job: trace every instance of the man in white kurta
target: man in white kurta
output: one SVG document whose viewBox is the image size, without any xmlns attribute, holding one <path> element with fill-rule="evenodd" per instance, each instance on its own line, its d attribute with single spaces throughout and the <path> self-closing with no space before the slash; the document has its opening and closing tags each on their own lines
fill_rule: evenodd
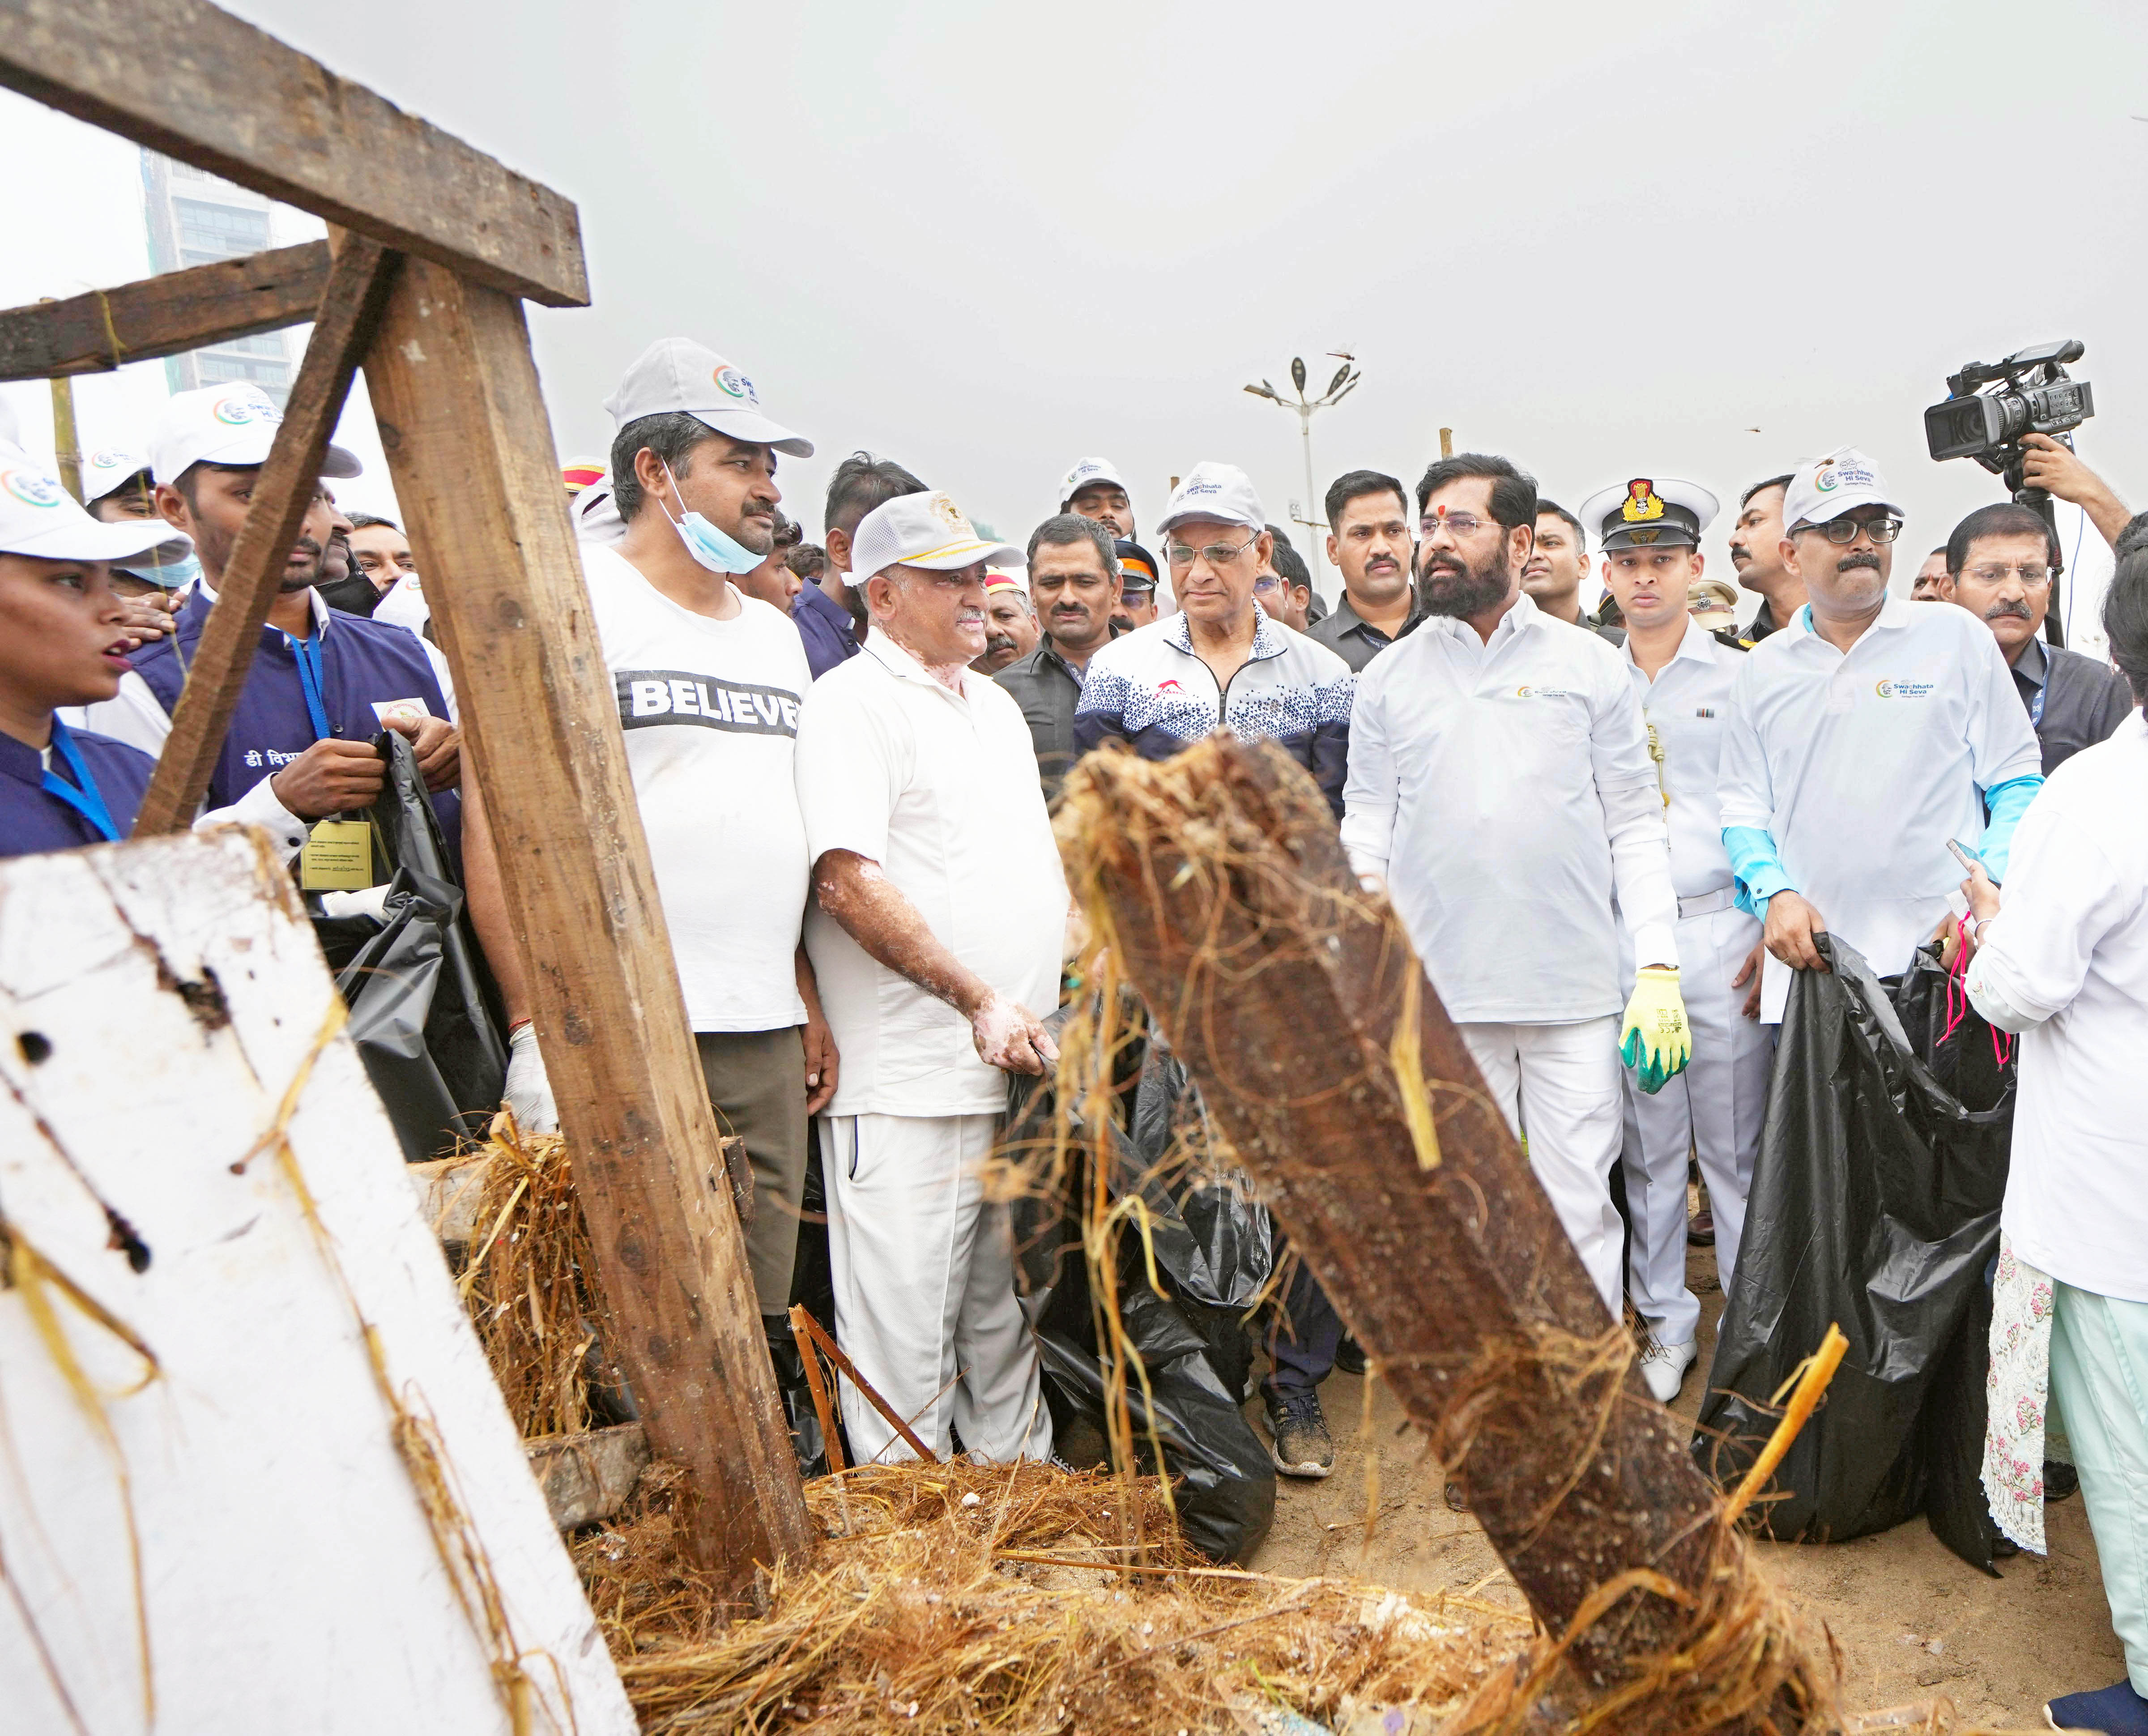
<svg viewBox="0 0 2148 1736">
<path fill-rule="evenodd" d="M 946 1457 L 955 1430 L 966 1450 L 991 1462 L 1049 1456 L 1052 1437 L 1036 1350 L 1015 1294 L 1012 1252 L 1003 1212 L 985 1204 L 981 1174 L 1006 1103 L 1008 1072 L 1041 1073 L 1056 1055 L 1037 1017 L 1056 1008 L 1068 898 L 1026 724 L 1012 696 L 967 665 L 984 650 L 986 563 L 1021 564 L 1021 551 L 978 538 L 946 495 L 917 494 L 885 502 L 858 525 L 851 580 L 865 587 L 873 625 L 862 651 L 813 684 L 800 715 L 795 765 L 815 885 L 805 937 L 842 1061 L 836 1091 L 821 1125 L 838 1341 L 864 1376 L 936 1455 Z M 845 1422 L 859 1460 L 909 1457 L 892 1427 L 853 1390 L 846 1388 Z"/>
<path fill-rule="evenodd" d="M 1512 1128 L 1527 1134 L 1530 1163 L 1609 1311 L 1619 1311 L 1622 1227 L 1608 1189 L 1622 1136 L 1620 943 L 1614 898 L 1626 912 L 1643 961 L 1676 982 L 1675 916 L 1664 811 L 1639 702 L 1617 650 L 1593 633 L 1545 616 L 1518 588 L 1536 519 L 1534 484 L 1503 460 L 1466 454 L 1434 464 L 1420 484 L 1419 594 L 1431 617 L 1368 665 L 1353 708 L 1342 837 L 1358 872 L 1382 878 L 1433 985 Z"/>
</svg>

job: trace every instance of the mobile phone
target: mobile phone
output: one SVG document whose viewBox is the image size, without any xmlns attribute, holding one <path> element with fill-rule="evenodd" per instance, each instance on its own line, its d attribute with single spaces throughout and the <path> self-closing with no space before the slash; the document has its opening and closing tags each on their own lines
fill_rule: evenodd
<svg viewBox="0 0 2148 1736">
<path fill-rule="evenodd" d="M 1973 874 L 1983 865 L 1979 858 L 1957 840 L 1950 838 L 1945 841 L 1945 845 L 1967 872 Z"/>
</svg>

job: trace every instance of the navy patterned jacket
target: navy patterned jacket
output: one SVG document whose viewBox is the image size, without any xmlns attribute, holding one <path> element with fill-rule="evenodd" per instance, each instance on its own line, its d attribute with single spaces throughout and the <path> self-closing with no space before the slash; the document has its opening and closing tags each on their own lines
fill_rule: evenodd
<svg viewBox="0 0 2148 1736">
<path fill-rule="evenodd" d="M 1073 723 L 1077 757 L 1110 738 L 1122 738 L 1145 759 L 1164 760 L 1222 727 L 1247 740 L 1272 739 L 1312 775 L 1339 821 L 1347 770 L 1349 722 L 1357 677 L 1338 654 L 1270 618 L 1257 606 L 1257 623 L 1251 657 L 1220 694 L 1214 675 L 1192 651 L 1187 616 L 1178 612 L 1115 640 L 1095 653 L 1088 664 Z"/>
</svg>

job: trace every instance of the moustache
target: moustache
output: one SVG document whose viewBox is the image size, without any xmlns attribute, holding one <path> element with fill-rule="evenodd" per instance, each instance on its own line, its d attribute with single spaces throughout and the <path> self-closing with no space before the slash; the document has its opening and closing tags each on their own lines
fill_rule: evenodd
<svg viewBox="0 0 2148 1736">
<path fill-rule="evenodd" d="M 1877 571 L 1881 565 L 1876 553 L 1869 551 L 1857 551 L 1841 558 L 1837 565 L 1837 574 L 1843 574 L 1860 568 L 1867 568 Z"/>
<path fill-rule="evenodd" d="M 982 611 L 966 610 L 959 612 L 956 620 L 956 625 L 965 627 L 975 625 L 982 626 L 986 619 Z"/>
<path fill-rule="evenodd" d="M 1990 621 L 2010 616 L 2027 620 L 2033 620 L 2033 615 L 2024 601 L 2009 600 L 2000 602 L 1987 610 L 1984 619 Z"/>
</svg>

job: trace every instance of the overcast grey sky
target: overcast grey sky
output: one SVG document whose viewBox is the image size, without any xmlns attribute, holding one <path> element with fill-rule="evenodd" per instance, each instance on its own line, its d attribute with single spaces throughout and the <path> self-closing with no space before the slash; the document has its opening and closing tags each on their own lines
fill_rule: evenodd
<svg viewBox="0 0 2148 1736">
<path fill-rule="evenodd" d="M 579 202 L 595 304 L 530 315 L 561 454 L 603 452 L 612 430 L 599 404 L 643 344 L 674 330 L 710 342 L 755 376 L 769 410 L 818 443 L 816 459 L 785 464 L 786 506 L 817 533 L 820 488 L 836 457 L 858 445 L 896 457 L 1010 535 L 1053 508 L 1052 483 L 1077 455 L 1107 454 L 1128 474 L 1146 532 L 1172 475 L 1207 457 L 1246 465 L 1276 518 L 1303 491 L 1295 419 L 1238 389 L 1302 354 L 1324 381 L 1329 349 L 1353 349 L 1365 384 L 1314 425 L 1318 483 L 1362 464 L 1414 478 L 1449 424 L 1461 445 L 1509 454 L 1565 503 L 1635 474 L 1690 477 L 1722 494 L 1846 440 L 1871 452 L 1913 511 L 1898 579 L 1996 483 L 1971 464 L 1929 462 L 1920 418 L 1955 366 L 2050 338 L 2080 336 L 2101 412 L 2080 447 L 2130 499 L 2148 504 L 2148 332 L 2143 327 L 2148 11 L 2138 0 L 1523 6 L 1093 3 L 1077 9 L 976 3 L 476 7 L 455 0 L 374 0 L 363 8 L 248 0 L 236 11 Z M 47 191 L 23 196 L 0 284 L 19 299 L 93 281 L 102 244 L 140 246 L 138 200 L 96 144 L 55 150 L 71 125 L 8 98 L 0 142 L 43 163 Z M 1714 569 L 1728 575 L 1720 525 L 1707 541 Z"/>
</svg>

